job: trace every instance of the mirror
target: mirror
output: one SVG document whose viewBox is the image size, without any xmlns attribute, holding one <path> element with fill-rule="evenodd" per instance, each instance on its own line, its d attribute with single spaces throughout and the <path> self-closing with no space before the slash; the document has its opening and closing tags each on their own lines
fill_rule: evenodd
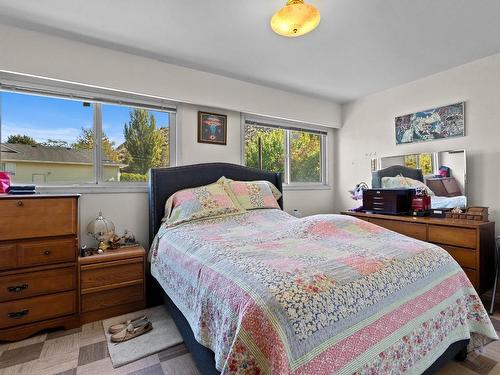
<svg viewBox="0 0 500 375">
<path fill-rule="evenodd" d="M 420 180 L 428 187 L 428 192 L 431 197 L 431 205 L 433 209 L 452 208 L 458 207 L 463 209 L 467 207 L 466 150 L 449 150 L 447 151 L 417 153 L 393 156 L 381 157 L 376 163 L 372 162 L 373 179 L 372 184 L 374 188 L 383 188 L 396 187 L 397 179 L 391 180 L 391 177 L 396 177 L 402 174 L 405 179 L 405 183 L 409 180 L 411 187 L 417 187 L 418 182 L 412 183 L 415 179 Z M 387 168 L 397 166 L 405 167 L 410 169 L 400 168 L 402 169 L 393 168 L 386 170 Z M 416 173 L 415 169 L 420 169 L 422 172 L 422 177 L 418 177 L 420 173 Z M 394 171 L 389 174 L 383 171 Z"/>
</svg>

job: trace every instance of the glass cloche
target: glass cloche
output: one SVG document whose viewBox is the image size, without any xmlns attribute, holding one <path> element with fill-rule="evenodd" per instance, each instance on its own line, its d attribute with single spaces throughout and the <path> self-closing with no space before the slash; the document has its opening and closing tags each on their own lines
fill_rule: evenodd
<svg viewBox="0 0 500 375">
<path fill-rule="evenodd" d="M 112 221 L 102 216 L 102 212 L 99 212 L 99 216 L 88 224 L 87 229 L 88 234 L 93 237 L 99 242 L 98 249 L 104 250 L 108 248 L 109 240 L 114 236 L 115 232 L 115 227 Z"/>
</svg>

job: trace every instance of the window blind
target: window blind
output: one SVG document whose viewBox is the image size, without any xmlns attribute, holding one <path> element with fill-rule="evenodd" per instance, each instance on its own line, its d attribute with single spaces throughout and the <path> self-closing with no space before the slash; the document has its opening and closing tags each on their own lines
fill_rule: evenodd
<svg viewBox="0 0 500 375">
<path fill-rule="evenodd" d="M 300 131 L 307 132 L 315 134 L 323 135 L 327 135 L 327 131 L 325 128 L 317 126 L 304 123 L 268 118 L 249 116 L 245 115 L 244 118 L 245 124 L 263 127 L 267 127 L 295 131 Z"/>
<path fill-rule="evenodd" d="M 0 90 L 5 91 L 29 94 L 76 100 L 88 102 L 95 102 L 141 108 L 169 112 L 176 112 L 176 103 L 159 97 L 125 91 L 109 89 L 100 87 L 50 79 L 5 72 L 0 71 Z"/>
</svg>

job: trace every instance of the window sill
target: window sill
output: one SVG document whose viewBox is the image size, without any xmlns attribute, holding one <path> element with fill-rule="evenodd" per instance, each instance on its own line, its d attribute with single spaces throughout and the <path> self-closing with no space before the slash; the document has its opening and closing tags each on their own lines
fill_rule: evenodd
<svg viewBox="0 0 500 375">
<path fill-rule="evenodd" d="M 71 185 L 37 186 L 37 191 L 43 193 L 70 193 L 93 194 L 103 194 L 126 193 L 148 193 L 149 189 L 148 184 L 139 183 L 135 184 L 89 184 Z M 330 190 L 332 189 L 331 185 L 315 184 L 293 184 L 289 185 L 283 184 L 283 191 L 296 191 L 319 190 Z"/>
<path fill-rule="evenodd" d="M 37 191 L 43 193 L 70 193 L 93 194 L 102 194 L 125 193 L 147 193 L 149 189 L 147 184 L 143 183 L 131 184 L 127 184 L 90 184 L 51 186 L 37 186 Z"/>
<path fill-rule="evenodd" d="M 295 191 L 316 190 L 330 190 L 333 188 L 329 185 L 319 184 L 294 184 L 286 185 L 288 184 L 283 184 L 283 191 Z"/>
</svg>

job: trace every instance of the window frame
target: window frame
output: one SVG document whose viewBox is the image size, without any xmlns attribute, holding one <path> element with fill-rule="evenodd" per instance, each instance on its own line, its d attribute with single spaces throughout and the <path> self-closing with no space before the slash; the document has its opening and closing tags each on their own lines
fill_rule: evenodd
<svg viewBox="0 0 500 375">
<path fill-rule="evenodd" d="M 284 150 L 285 158 L 284 172 L 282 176 L 283 190 L 315 190 L 330 189 L 329 162 L 328 156 L 329 144 L 328 135 L 330 130 L 321 126 L 292 121 L 260 116 L 245 114 L 241 113 L 241 131 L 241 164 L 245 166 L 245 127 L 249 122 L 256 126 L 279 129 L 284 130 L 285 134 Z M 294 182 L 290 180 L 291 172 L 290 141 L 290 133 L 293 131 L 299 131 L 308 132 L 320 135 L 320 157 L 321 181 L 317 182 Z"/>
<path fill-rule="evenodd" d="M 169 112 L 169 129 L 170 133 L 169 142 L 170 166 L 176 166 L 176 147 L 177 103 L 158 97 L 145 95 L 124 91 L 106 89 L 99 87 L 49 79 L 0 71 L 0 93 L 9 92 L 85 102 L 91 103 L 93 114 L 92 128 L 94 136 L 93 163 L 94 172 L 92 181 L 87 183 L 77 182 L 69 184 L 37 185 L 37 190 L 41 192 L 65 192 L 72 191 L 84 193 L 143 192 L 148 190 L 149 182 L 109 182 L 103 181 L 102 139 L 102 105 L 117 105 L 164 112 Z M 2 102 L 0 94 L 0 140 L 2 135 L 1 116 Z M 0 158 L 0 164 L 4 163 Z"/>
</svg>

